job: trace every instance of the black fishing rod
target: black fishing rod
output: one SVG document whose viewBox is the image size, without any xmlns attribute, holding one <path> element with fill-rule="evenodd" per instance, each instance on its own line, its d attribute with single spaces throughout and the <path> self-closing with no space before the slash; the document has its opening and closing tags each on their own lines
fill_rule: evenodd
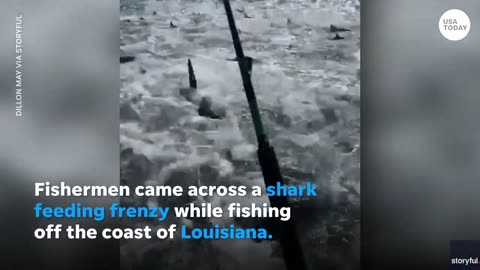
<svg viewBox="0 0 480 270">
<path fill-rule="evenodd" d="M 271 186 L 275 185 L 279 182 L 284 185 L 283 177 L 282 177 L 275 151 L 271 145 L 264 130 L 254 90 L 250 78 L 252 66 L 252 58 L 244 56 L 229 0 L 223 0 L 236 54 L 236 60 L 238 61 L 244 88 L 252 118 L 258 143 L 258 147 L 257 154 L 266 186 Z M 283 252 L 283 256 L 288 270 L 305 270 L 307 269 L 302 250 L 293 221 L 291 220 L 285 222 L 276 220 L 273 229 L 274 235 L 279 239 Z M 286 196 L 272 196 L 268 198 L 272 207 L 288 207 L 288 200 Z"/>
</svg>

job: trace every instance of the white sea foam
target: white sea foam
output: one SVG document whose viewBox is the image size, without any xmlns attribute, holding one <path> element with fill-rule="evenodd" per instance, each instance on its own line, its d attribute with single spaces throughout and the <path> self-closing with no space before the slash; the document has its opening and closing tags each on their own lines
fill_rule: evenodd
<svg viewBox="0 0 480 270">
<path fill-rule="evenodd" d="M 216 184 L 262 185 L 260 169 L 256 162 L 256 142 L 237 63 L 226 59 L 235 57 L 224 9 L 219 1 L 183 1 L 148 1 L 143 12 L 123 16 L 121 25 L 122 49 L 126 54 L 137 56 L 135 61 L 121 65 L 122 102 L 141 94 L 143 103 L 134 105 L 140 112 L 140 120 L 135 123 L 123 123 L 121 127 L 121 143 L 154 160 L 160 160 L 149 180 L 164 185 L 177 170 L 192 171 L 191 181 L 202 180 L 198 171 L 200 167 L 207 166 L 217 171 Z M 276 151 L 286 179 L 314 182 L 337 201 L 339 194 L 359 192 L 359 153 L 338 147 L 339 142 L 352 147 L 359 144 L 359 104 L 360 86 L 358 72 L 360 65 L 359 0 L 297 1 L 269 1 L 231 1 L 245 53 L 257 60 L 253 65 L 252 80 L 266 129 Z M 224 119 L 210 119 L 197 115 L 198 101 L 188 102 L 179 93 L 180 88 L 188 86 L 187 59 L 191 59 L 198 83 L 197 95 L 210 97 L 214 110 L 225 111 Z M 336 24 L 353 30 L 344 34 L 345 40 L 332 41 L 329 24 Z M 230 199 L 217 197 L 209 199 L 217 205 L 224 205 Z M 254 198 L 248 197 L 234 200 L 249 202 Z M 234 9 L 244 9 L 250 19 Z M 349 196 L 353 203 L 358 205 L 358 198 Z M 178 28 L 169 28 L 170 20 Z M 287 26 L 287 18 L 292 22 Z"/>
</svg>

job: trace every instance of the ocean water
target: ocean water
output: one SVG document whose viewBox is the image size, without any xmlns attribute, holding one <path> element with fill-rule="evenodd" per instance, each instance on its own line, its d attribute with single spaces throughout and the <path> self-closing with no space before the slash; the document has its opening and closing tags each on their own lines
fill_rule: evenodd
<svg viewBox="0 0 480 270">
<path fill-rule="evenodd" d="M 360 0 L 311 1 L 307 0 L 284 1 L 260 0 L 240 1 L 231 1 L 245 54 L 254 58 L 252 80 L 266 130 L 276 151 L 285 180 L 290 184 L 312 182 L 318 185 L 319 197 L 308 200 L 295 200 L 293 210 L 308 263 L 313 270 L 327 266 L 339 269 L 354 269 L 358 261 L 360 175 L 360 84 L 359 80 L 360 58 Z M 231 60 L 235 55 L 222 1 L 206 0 L 184 0 L 142 1 L 122 0 L 120 24 L 121 55 L 136 56 L 134 61 L 120 65 L 121 137 L 122 155 L 122 177 L 126 184 L 233 185 L 264 185 L 257 161 L 255 136 L 237 63 Z M 276 241 L 216 241 L 193 243 L 171 239 L 144 243 L 140 241 L 123 243 L 124 266 L 150 268 L 167 266 L 171 269 L 216 269 L 272 269 L 284 268 Z M 180 198 L 174 203 L 209 202 L 222 207 L 233 201 L 248 203 L 269 201 L 267 197 L 259 198 L 246 197 L 240 198 L 213 197 L 209 198 Z M 188 100 L 179 93 L 188 86 L 187 59 L 192 61 L 198 85 L 196 92 Z M 208 98 L 218 119 L 200 116 L 198 110 L 201 98 Z M 160 198 L 143 199 L 126 199 L 125 204 L 164 205 L 173 202 Z M 330 23 L 353 30 L 341 34 L 345 40 L 331 40 Z M 199 221 L 172 219 L 152 226 L 164 227 L 171 223 L 194 224 Z M 215 223 L 245 225 L 243 221 L 225 218 Z M 180 261 L 176 260 L 179 253 L 186 257 Z M 145 225 L 141 222 L 130 226 Z M 177 27 L 171 29 L 170 22 Z"/>
</svg>

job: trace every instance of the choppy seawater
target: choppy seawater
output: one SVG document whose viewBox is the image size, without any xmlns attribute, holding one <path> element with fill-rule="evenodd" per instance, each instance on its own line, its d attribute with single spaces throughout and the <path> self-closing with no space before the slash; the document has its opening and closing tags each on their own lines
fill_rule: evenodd
<svg viewBox="0 0 480 270">
<path fill-rule="evenodd" d="M 308 262 L 313 269 L 321 269 L 328 264 L 338 269 L 353 269 L 352 264 L 358 263 L 360 171 L 360 84 L 359 79 L 360 57 L 360 0 L 299 1 L 252 0 L 248 1 L 231 1 L 245 54 L 254 58 L 252 81 L 267 132 L 277 153 L 282 170 L 287 182 L 293 184 L 310 181 L 319 185 L 320 197 L 309 201 L 296 201 L 295 217 L 298 222 Z M 132 148 L 133 153 L 126 151 L 122 154 L 122 175 L 127 184 L 236 185 L 264 185 L 256 155 L 256 142 L 237 63 L 227 60 L 235 57 L 230 33 L 221 1 L 207 0 L 201 1 L 185 0 L 143 1 L 121 0 L 121 54 L 136 56 L 135 61 L 121 65 L 121 139 L 122 149 Z M 257 243 L 250 241 L 216 241 L 196 243 L 172 240 L 150 243 L 128 242 L 123 245 L 122 252 L 133 264 L 143 261 L 144 270 L 167 265 L 171 269 L 216 269 L 244 269 L 246 261 L 263 269 L 283 267 L 276 244 L 268 241 Z M 191 59 L 198 83 L 197 94 L 190 102 L 180 95 L 180 89 L 188 86 L 187 59 Z M 197 110 L 201 97 L 208 97 L 212 102 L 212 109 L 223 118 L 215 119 L 199 116 Z M 330 40 L 334 35 L 329 32 L 330 23 L 353 30 L 344 34 L 345 40 Z M 196 198 L 198 202 L 208 201 L 218 206 L 223 206 L 236 199 L 218 198 Z M 160 199 L 145 201 L 132 199 L 125 202 L 132 204 L 167 204 L 171 202 Z M 198 221 L 179 221 L 172 218 L 164 224 L 152 224 L 157 227 L 179 222 L 190 224 Z M 191 254 L 192 258 L 180 261 L 169 258 L 179 254 Z M 242 198 L 239 202 L 268 201 L 264 198 Z M 242 222 L 224 219 L 216 223 L 226 224 Z M 190 198 L 183 198 L 175 204 L 188 203 Z M 171 29 L 170 21 L 177 27 Z"/>
</svg>

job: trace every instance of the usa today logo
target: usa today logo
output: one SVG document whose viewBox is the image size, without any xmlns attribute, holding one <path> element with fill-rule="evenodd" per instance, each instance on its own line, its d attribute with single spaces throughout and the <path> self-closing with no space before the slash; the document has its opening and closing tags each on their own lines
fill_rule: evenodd
<svg viewBox="0 0 480 270">
<path fill-rule="evenodd" d="M 458 41 L 464 39 L 468 34 L 470 30 L 470 20 L 467 14 L 461 10 L 455 9 L 450 9 L 444 13 L 440 18 L 439 23 L 439 29 L 442 35 L 447 39 L 453 41 Z"/>
</svg>

